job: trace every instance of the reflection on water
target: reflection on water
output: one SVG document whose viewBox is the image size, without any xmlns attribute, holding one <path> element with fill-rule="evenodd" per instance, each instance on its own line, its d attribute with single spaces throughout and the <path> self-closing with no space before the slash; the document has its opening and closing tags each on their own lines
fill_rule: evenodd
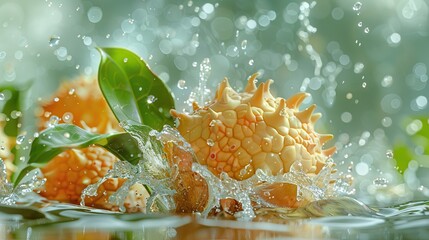
<svg viewBox="0 0 429 240">
<path fill-rule="evenodd" d="M 167 215 L 138 213 L 134 214 L 125 214 L 67 204 L 52 202 L 40 198 L 35 195 L 15 206 L 0 205 L 0 239 L 269 239 L 288 238 L 363 239 L 425 239 L 429 232 L 429 201 L 417 201 L 388 208 L 373 209 L 352 198 L 340 198 L 316 201 L 304 207 L 293 210 L 280 208 L 276 209 L 270 208 L 256 210 L 257 216 L 252 222 L 237 221 L 229 216 L 220 213 L 216 216 L 202 218 L 195 215 Z"/>
</svg>

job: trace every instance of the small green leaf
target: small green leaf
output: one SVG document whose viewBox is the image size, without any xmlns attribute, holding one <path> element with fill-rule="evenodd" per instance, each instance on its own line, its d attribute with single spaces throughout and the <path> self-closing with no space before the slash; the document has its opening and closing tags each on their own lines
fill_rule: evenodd
<svg viewBox="0 0 429 240">
<path fill-rule="evenodd" d="M 169 111 L 174 108 L 174 100 L 170 91 L 161 79 L 152 72 L 141 58 L 132 52 L 125 49 L 115 48 L 100 48 L 101 60 L 98 77 L 100 87 L 109 105 L 119 122 L 127 121 L 131 121 L 135 123 L 149 126 L 160 131 L 165 124 L 174 125 L 174 121 Z"/>
<path fill-rule="evenodd" d="M 140 160 L 140 151 L 137 144 L 131 135 L 126 132 L 106 134 L 96 134 L 88 132 L 74 125 L 66 124 L 59 124 L 52 128 L 49 128 L 41 132 L 39 136 L 33 141 L 29 157 L 28 164 L 35 166 L 43 165 L 49 162 L 54 157 L 65 150 L 73 148 L 84 148 L 94 144 L 105 148 L 114 154 L 120 159 L 135 164 Z"/>
<path fill-rule="evenodd" d="M 4 86 L 0 88 L 0 94 L 2 94 L 2 100 L 0 100 L 0 112 L 10 119 L 5 123 L 4 132 L 7 136 L 14 137 L 18 136 L 18 125 L 20 120 L 20 116 L 16 113 L 20 113 L 21 107 L 20 95 L 20 91 L 16 88 L 11 86 Z"/>
</svg>

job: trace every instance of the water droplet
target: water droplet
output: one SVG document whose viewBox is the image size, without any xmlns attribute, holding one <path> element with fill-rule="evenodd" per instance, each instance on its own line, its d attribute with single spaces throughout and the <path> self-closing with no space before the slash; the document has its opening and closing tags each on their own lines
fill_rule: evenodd
<svg viewBox="0 0 429 240">
<path fill-rule="evenodd" d="M 215 142 L 211 139 L 207 139 L 207 145 L 212 147 L 213 146 L 215 145 Z"/>
<path fill-rule="evenodd" d="M 147 98 L 147 100 L 146 100 L 148 104 L 150 104 L 154 103 L 157 99 L 155 96 L 151 95 L 150 94 Z"/>
<path fill-rule="evenodd" d="M 16 144 L 18 145 L 22 144 L 25 139 L 25 135 L 18 135 L 16 138 Z"/>
<path fill-rule="evenodd" d="M 128 58 L 124 58 L 123 61 L 125 63 L 129 62 L 128 61 Z"/>
<path fill-rule="evenodd" d="M 361 20 L 358 24 L 357 23 L 358 27 L 362 27 L 363 25 L 362 21 Z"/>
<path fill-rule="evenodd" d="M 90 8 L 87 13 L 88 19 L 91 23 L 96 23 L 100 22 L 103 16 L 103 12 L 102 12 L 101 8 L 94 6 Z"/>
<path fill-rule="evenodd" d="M 394 157 L 393 151 L 391 150 L 387 150 L 386 153 L 386 157 L 391 159 L 392 158 Z"/>
<path fill-rule="evenodd" d="M 373 180 L 373 184 L 378 187 L 387 187 L 388 181 L 386 178 L 376 178 Z"/>
<path fill-rule="evenodd" d="M 366 82 L 363 82 L 362 85 L 363 88 L 366 88 L 367 84 Z"/>
<path fill-rule="evenodd" d="M 354 67 L 354 73 L 355 73 L 357 74 L 362 72 L 364 68 L 364 64 L 360 62 L 359 62 L 355 64 Z"/>
<path fill-rule="evenodd" d="M 249 64 L 251 67 L 254 63 L 254 60 L 252 59 L 250 61 L 249 59 Z"/>
<path fill-rule="evenodd" d="M 67 123 L 71 123 L 73 119 L 73 114 L 69 112 L 65 112 L 67 113 L 64 113 L 62 117 L 63 121 Z"/>
<path fill-rule="evenodd" d="M 359 2 L 356 2 L 353 6 L 353 10 L 355 11 L 359 11 L 361 9 L 362 5 L 362 3 L 358 1 Z"/>
<path fill-rule="evenodd" d="M 64 132 L 64 137 L 69 138 L 70 138 L 70 133 L 66 132 L 65 134 Z"/>
<path fill-rule="evenodd" d="M 60 37 L 58 36 L 51 36 L 49 40 L 49 47 L 53 47 L 58 45 L 60 42 Z"/>
<path fill-rule="evenodd" d="M 0 93 L 0 101 L 1 101 L 5 100 L 5 96 L 4 93 Z"/>
<path fill-rule="evenodd" d="M 73 95 L 75 93 L 75 89 L 73 88 L 71 89 L 70 89 L 68 93 L 69 95 Z"/>
<path fill-rule="evenodd" d="M 61 119 L 57 116 L 54 115 L 50 117 L 47 123 L 47 127 L 50 128 L 55 126 L 56 125 L 57 125 L 60 120 Z"/>
<path fill-rule="evenodd" d="M 382 87 L 388 87 L 392 85 L 393 81 L 393 77 L 389 75 L 388 75 L 384 76 L 384 77 L 381 83 Z"/>
<path fill-rule="evenodd" d="M 182 89 L 186 89 L 188 88 L 184 85 L 186 85 L 186 81 L 184 80 L 179 80 L 177 84 L 177 86 L 178 88 L 184 90 Z"/>
<path fill-rule="evenodd" d="M 243 40 L 241 43 L 241 49 L 243 50 L 247 48 L 247 40 Z"/>
<path fill-rule="evenodd" d="M 364 30 L 364 33 L 369 33 L 370 30 L 367 26 Z"/>
<path fill-rule="evenodd" d="M 84 45 L 89 46 L 92 44 L 92 38 L 88 36 L 84 36 L 83 39 L 83 41 Z"/>
<path fill-rule="evenodd" d="M 56 97 L 52 100 L 55 102 L 59 102 L 60 99 L 57 97 Z"/>
</svg>

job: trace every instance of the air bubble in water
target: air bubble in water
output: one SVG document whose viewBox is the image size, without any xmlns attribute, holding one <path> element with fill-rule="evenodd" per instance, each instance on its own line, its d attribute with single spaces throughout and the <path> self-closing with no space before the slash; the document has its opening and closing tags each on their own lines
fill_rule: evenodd
<svg viewBox="0 0 429 240">
<path fill-rule="evenodd" d="M 125 63 L 129 62 L 128 61 L 128 58 L 124 58 L 123 61 Z"/>
<path fill-rule="evenodd" d="M 359 2 L 356 2 L 353 6 L 353 10 L 355 11 L 359 11 L 361 9 L 362 5 L 362 3 L 358 1 Z"/>
<path fill-rule="evenodd" d="M 147 100 L 146 100 L 148 104 L 150 104 L 154 103 L 157 99 L 155 96 L 151 95 L 150 94 L 147 98 Z"/>
<path fill-rule="evenodd" d="M 358 24 L 357 23 L 358 27 L 362 27 L 363 25 L 362 21 L 361 20 Z"/>
<path fill-rule="evenodd" d="M 6 100 L 5 99 L 5 95 L 2 93 L 0 93 L 0 101 Z"/>
<path fill-rule="evenodd" d="M 362 85 L 363 88 L 366 88 L 367 84 L 366 82 L 363 82 Z"/>
<path fill-rule="evenodd" d="M 364 30 L 364 33 L 369 33 L 369 31 L 370 31 L 368 27 L 367 26 Z"/>
<path fill-rule="evenodd" d="M 51 36 L 49 40 L 49 47 L 53 47 L 58 45 L 60 42 L 60 37 L 58 36 Z"/>
<path fill-rule="evenodd" d="M 254 60 L 252 59 L 250 61 L 249 59 L 249 64 L 251 67 L 254 63 Z"/>
</svg>

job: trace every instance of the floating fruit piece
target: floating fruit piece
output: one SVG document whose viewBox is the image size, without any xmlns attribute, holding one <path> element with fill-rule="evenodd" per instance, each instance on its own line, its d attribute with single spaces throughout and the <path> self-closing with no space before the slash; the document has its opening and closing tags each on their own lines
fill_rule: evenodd
<svg viewBox="0 0 429 240">
<path fill-rule="evenodd" d="M 262 83 L 256 88 L 255 81 L 257 75 L 255 74 L 250 77 L 244 92 L 238 93 L 231 88 L 226 78 L 221 82 L 211 103 L 206 106 L 200 107 L 194 103 L 194 112 L 189 115 L 172 110 L 170 114 L 179 119 L 178 129 L 181 134 L 191 145 L 200 164 L 206 165 L 211 172 L 218 176 L 223 172 L 227 173 L 230 177 L 239 180 L 244 180 L 254 175 L 258 168 L 275 175 L 289 172 L 291 165 L 296 161 L 300 162 L 305 173 L 309 175 L 315 175 L 321 170 L 329 156 L 335 152 L 335 147 L 325 150 L 321 149 L 325 142 L 332 138 L 332 135 L 323 135 L 314 131 L 315 121 L 320 118 L 320 114 L 313 112 L 316 106 L 312 105 L 301 112 L 298 108 L 308 93 L 299 93 L 287 99 L 273 97 L 269 90 L 272 80 Z M 276 205 L 296 206 L 296 201 L 297 188 L 289 185 L 277 185 L 271 190 L 275 195 Z M 287 197 L 279 195 L 288 195 Z"/>
<path fill-rule="evenodd" d="M 119 130 L 119 125 L 115 118 L 111 112 L 99 89 L 95 78 L 90 80 L 81 78 L 76 81 L 68 82 L 62 85 L 52 101 L 43 103 L 38 114 L 40 118 L 40 122 L 39 126 L 41 130 L 59 122 L 71 123 L 91 131 L 99 133 L 107 133 L 115 130 Z M 82 190 L 87 186 L 96 182 L 107 173 L 118 159 L 104 148 L 94 146 L 84 149 L 74 149 L 66 151 L 52 159 L 48 164 L 41 169 L 47 181 L 44 189 L 40 194 L 49 199 L 72 203 L 79 204 Z M 109 196 L 117 190 L 123 183 L 125 179 L 109 179 L 99 188 L 97 197 L 93 197 L 85 199 L 86 205 L 106 209 L 117 210 L 117 206 L 113 206 L 108 203 Z M 135 185 L 131 190 L 125 204 L 126 210 L 131 212 L 140 211 L 145 211 L 146 203 L 146 199 L 149 195 L 146 190 L 142 185 Z M 56 117 L 61 115 L 61 120 Z"/>
</svg>

